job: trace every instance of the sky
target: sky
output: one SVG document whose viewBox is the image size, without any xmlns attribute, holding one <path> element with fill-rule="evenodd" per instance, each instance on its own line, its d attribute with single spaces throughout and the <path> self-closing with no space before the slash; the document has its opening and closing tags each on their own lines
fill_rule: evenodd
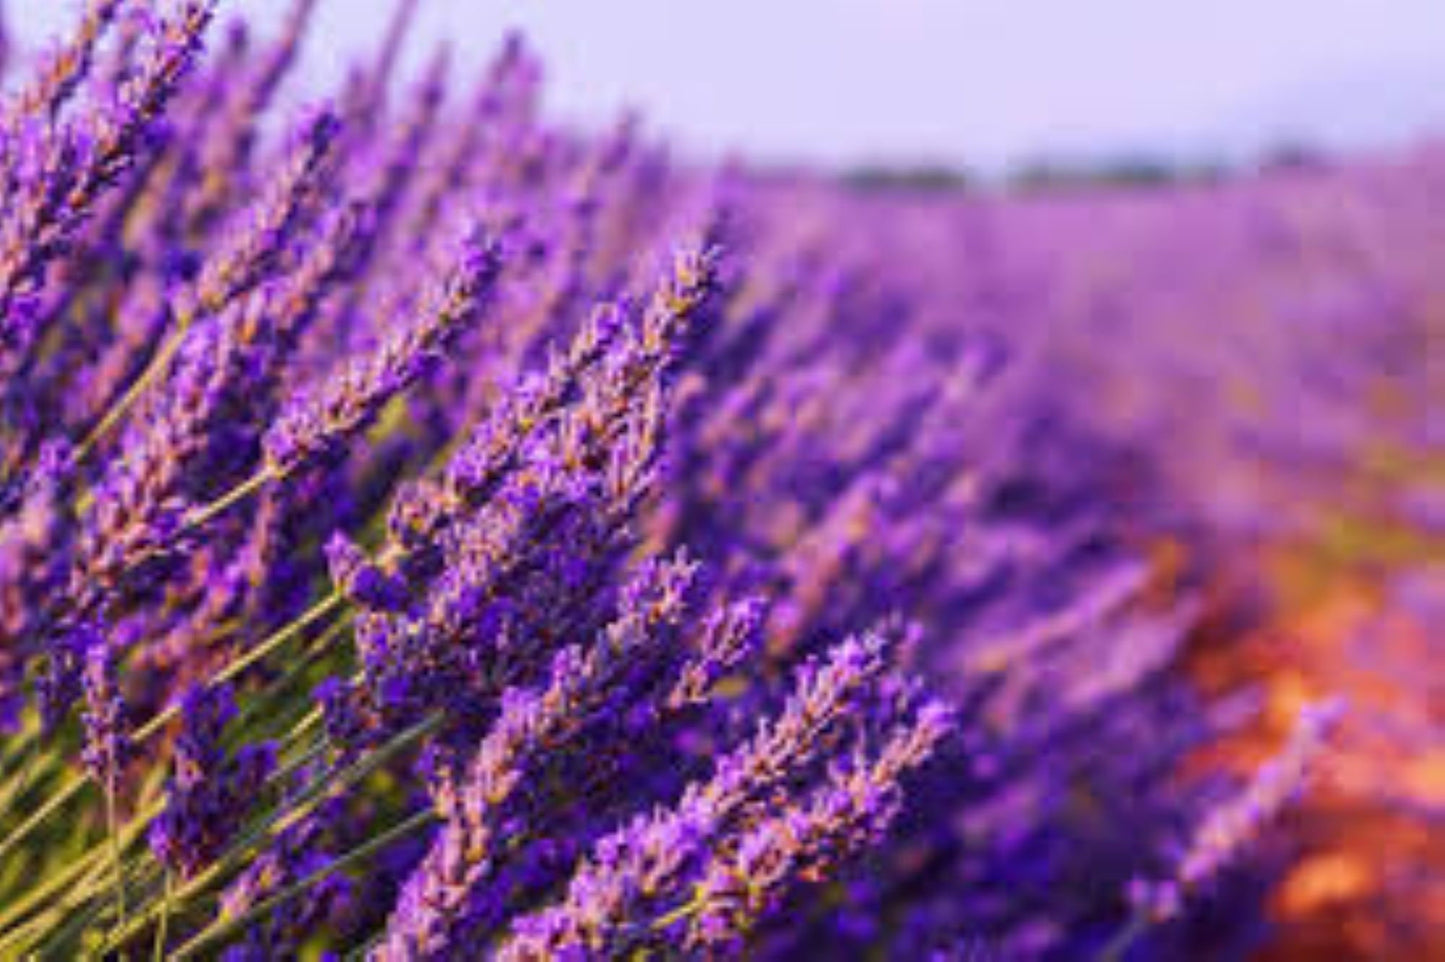
<svg viewBox="0 0 1445 962">
<path fill-rule="evenodd" d="M 555 116 L 599 126 L 626 108 L 639 109 L 649 127 L 697 156 L 737 152 L 765 161 L 815 163 L 837 168 L 876 163 L 933 164 L 988 169 L 1046 157 L 1107 157 L 1141 153 L 1191 160 L 1243 159 L 1289 141 L 1350 150 L 1390 149 L 1445 130 L 1445 0 L 424 0 L 409 50 L 413 64 L 439 39 L 448 38 L 462 66 L 478 70 L 508 27 L 520 27 L 548 64 L 548 102 Z M 322 84 L 383 31 L 394 0 L 325 0 L 307 49 L 311 83 Z M 7 0 L 11 28 L 29 40 L 61 29 L 79 0 Z M 222 8 L 249 13 L 263 30 L 278 25 L 291 0 L 223 0 Z"/>
</svg>

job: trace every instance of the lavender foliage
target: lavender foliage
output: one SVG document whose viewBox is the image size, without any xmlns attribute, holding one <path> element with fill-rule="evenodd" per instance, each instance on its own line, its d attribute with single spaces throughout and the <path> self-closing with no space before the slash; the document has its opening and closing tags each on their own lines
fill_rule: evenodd
<svg viewBox="0 0 1445 962">
<path fill-rule="evenodd" d="M 1445 252 L 1404 186 L 1422 182 L 1435 215 L 1445 206 L 1440 158 L 1328 174 L 1328 187 L 1260 177 L 1200 198 L 921 202 L 856 193 L 823 178 L 677 165 L 631 119 L 598 136 L 553 126 L 539 110 L 540 64 L 518 36 L 464 92 L 439 54 L 408 97 L 393 74 L 413 3 L 336 96 L 288 123 L 275 120 L 315 2 L 298 0 L 274 37 L 208 33 L 213 3 L 91 0 L 68 39 L 22 79 L 1 42 L 0 182 L 0 957 L 293 957 L 305 949 L 390 959 L 692 957 L 809 958 L 1081 958 L 1119 946 L 1142 957 L 1173 957 L 1168 932 L 1252 863 L 1246 842 L 1284 801 L 1325 732 L 1318 717 L 1244 788 L 1185 762 L 1249 713 L 1248 698 L 1208 699 L 1178 669 L 1205 602 L 1196 570 L 1168 582 L 1150 547 L 1181 539 L 1207 557 L 1216 535 L 1304 521 L 1238 495 L 1253 460 L 1305 458 L 1327 471 L 1377 430 L 1354 402 L 1373 388 L 1371 363 L 1405 365 L 1418 304 L 1440 292 L 1428 258 Z M 1303 262 L 1293 219 L 1323 190 L 1347 192 L 1376 217 L 1358 237 L 1348 219 L 1319 228 L 1362 265 L 1356 285 L 1291 284 L 1249 266 L 1264 257 Z M 1281 382 L 1320 398 L 1309 427 L 1176 396 L 1182 385 L 1246 393 L 1254 411 L 1275 409 Z M 1233 283 L 1252 284 L 1272 323 L 1242 311 L 1217 340 L 1192 326 Z M 1183 217 L 1209 259 L 1153 247 Z M 1302 325 L 1358 350 L 1296 349 Z M 1147 256 L 1149 283 L 1097 265 Z M 1402 318 L 1389 336 L 1367 321 L 1380 311 Z M 1260 919 L 1257 898 L 1235 920 L 1242 931 Z"/>
</svg>

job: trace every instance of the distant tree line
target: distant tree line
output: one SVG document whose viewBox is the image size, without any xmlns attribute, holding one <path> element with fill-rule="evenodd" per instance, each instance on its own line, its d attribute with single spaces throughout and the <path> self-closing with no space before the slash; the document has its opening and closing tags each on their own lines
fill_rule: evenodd
<svg viewBox="0 0 1445 962">
<path fill-rule="evenodd" d="M 1251 162 L 1231 163 L 1220 160 L 1183 161 L 1141 152 L 1090 160 L 1043 158 L 1028 160 L 1017 164 L 1002 177 L 1003 188 L 1011 193 L 1041 193 L 1065 190 L 1112 188 L 1143 189 L 1216 183 L 1238 173 L 1249 171 L 1279 171 L 1310 172 L 1328 168 L 1328 156 L 1320 149 L 1301 143 L 1286 142 L 1268 150 Z M 943 163 L 916 164 L 866 164 L 845 171 L 839 179 L 845 186 L 864 192 L 955 193 L 973 189 L 986 180 L 968 169 Z"/>
</svg>

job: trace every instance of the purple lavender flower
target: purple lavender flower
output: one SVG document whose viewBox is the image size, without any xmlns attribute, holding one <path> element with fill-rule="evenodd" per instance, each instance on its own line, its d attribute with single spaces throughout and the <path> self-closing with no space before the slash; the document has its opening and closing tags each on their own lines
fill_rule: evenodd
<svg viewBox="0 0 1445 962">
<path fill-rule="evenodd" d="M 81 692 L 81 681 L 85 672 L 88 653 L 106 644 L 97 635 L 93 626 L 84 624 L 57 631 L 48 641 L 46 648 L 46 665 L 36 684 L 38 705 L 44 731 L 51 731 L 62 721 Z"/>
<path fill-rule="evenodd" d="M 256 286 L 270 271 L 306 214 L 324 193 L 331 150 L 341 128 L 336 114 L 325 107 L 304 118 L 298 126 L 295 141 L 276 179 L 253 209 L 246 211 L 246 222 L 228 231 L 228 241 L 221 251 L 203 267 L 191 295 L 195 303 L 180 303 L 178 312 L 183 325 L 191 314 L 212 314 L 236 296 Z"/>
<path fill-rule="evenodd" d="M 1259 832 L 1262 824 L 1275 815 L 1303 787 L 1309 765 L 1314 761 L 1326 737 L 1346 709 L 1344 703 L 1337 699 L 1311 705 L 1302 709 L 1287 745 L 1258 771 L 1238 794 L 1210 810 L 1193 834 L 1171 880 L 1154 884 L 1136 881 L 1131 887 L 1131 896 L 1154 920 L 1166 920 L 1180 914 L 1185 897 L 1209 885 Z"/>
<path fill-rule="evenodd" d="M 441 484 L 423 481 L 401 489 L 388 519 L 389 532 L 399 545 L 412 552 L 431 544 L 442 529 L 461 512 L 490 498 L 519 461 L 528 438 L 572 400 L 581 376 L 600 361 L 624 322 L 616 306 L 607 306 L 594 313 L 564 353 L 553 357 L 543 375 L 525 380 L 509 393 L 448 463 Z"/>
<path fill-rule="evenodd" d="M 544 378 L 520 391 L 518 403 L 506 405 L 475 434 L 450 462 L 440 488 L 428 487 L 413 492 L 406 502 L 405 515 L 394 514 L 393 527 L 406 543 L 427 542 L 447 517 L 490 496 L 513 465 L 532 432 L 555 417 L 565 418 L 559 432 L 570 449 L 564 456 L 579 464 L 595 464 L 622 433 L 632 431 L 634 443 L 649 443 L 635 428 L 647 422 L 635 416 L 656 403 L 648 385 L 661 386 L 691 324 L 716 291 L 717 255 L 709 252 L 681 252 L 650 299 L 637 330 L 629 329 L 609 310 L 595 315 L 573 342 L 567 354 L 552 361 Z M 564 406 L 575 389 L 580 392 L 572 414 Z M 651 459 L 631 459 L 639 466 Z"/>
<path fill-rule="evenodd" d="M 6 106 L 8 113 L 15 117 L 38 116 L 55 117 L 89 72 L 98 42 L 124 7 L 124 0 L 89 0 L 74 32 L 61 47 L 48 56 L 29 84 L 19 92 L 14 101 Z"/>
<path fill-rule="evenodd" d="M 685 944 L 697 952 L 741 947 L 762 919 L 778 910 L 789 892 L 803 883 L 830 877 L 839 866 L 879 839 L 897 813 L 901 803 L 900 775 L 926 761 L 950 727 L 950 710 L 938 702 L 920 707 L 916 717 L 898 725 L 873 759 L 858 755 L 845 765 L 834 766 L 824 785 L 799 802 L 785 803 L 782 811 L 764 818 L 742 836 L 729 851 L 715 856 L 704 870 L 695 891 L 673 925 L 686 920 Z"/>
<path fill-rule="evenodd" d="M 471 917 L 495 915 L 497 907 L 484 897 L 483 884 L 496 870 L 503 827 L 525 822 L 525 806 L 536 797 L 522 794 L 524 786 L 564 754 L 586 748 L 574 743 L 601 716 L 621 711 L 629 700 L 641 694 L 620 683 L 627 673 L 656 655 L 670 637 L 666 627 L 676 625 L 693 571 L 685 561 L 644 566 L 623 594 L 617 618 L 592 645 L 565 647 L 553 658 L 546 686 L 539 689 L 510 689 L 503 694 L 499 716 L 481 743 L 460 784 L 439 787 L 436 803 L 447 821 L 424 860 L 406 883 L 377 956 L 384 959 L 445 957 L 456 949 L 463 924 Z"/>
<path fill-rule="evenodd" d="M 369 560 L 359 546 L 338 531 L 326 544 L 325 552 L 332 581 L 340 592 L 356 604 L 375 609 L 396 610 L 404 603 L 406 596 L 405 587 L 398 578 L 385 572 L 375 563 Z"/>
<path fill-rule="evenodd" d="M 45 265 L 58 254 L 104 189 L 114 183 L 144 149 L 146 137 L 196 56 L 214 5 L 206 0 L 188 0 L 173 17 L 160 23 L 152 38 L 153 45 L 110 107 L 90 119 L 84 131 L 46 127 L 6 135 L 29 143 L 39 166 L 21 175 L 23 185 L 17 200 L 0 220 L 0 317 L 8 317 L 18 302 L 31 294 Z"/>
<path fill-rule="evenodd" d="M 201 870 L 231 839 L 275 764 L 275 748 L 270 744 L 246 745 L 230 756 L 221 744 L 224 729 L 236 712 L 232 690 L 226 686 L 194 686 L 183 695 L 180 706 L 181 724 L 174 750 L 173 773 L 168 786 L 166 807 L 149 828 L 149 843 L 156 856 L 168 869 L 189 876 Z"/>
<path fill-rule="evenodd" d="M 82 760 L 91 774 L 108 795 L 113 796 L 118 792 L 124 767 L 132 753 L 124 703 L 119 690 L 115 649 L 97 634 L 92 636 L 86 651 L 82 682 L 86 706 L 82 716 L 85 738 Z"/>
<path fill-rule="evenodd" d="M 884 640 L 876 636 L 849 639 L 832 649 L 826 661 L 808 664 L 799 674 L 794 690 L 778 716 L 764 720 L 750 739 L 718 760 L 711 778 L 689 786 L 676 808 L 636 818 L 622 829 L 599 840 L 571 880 L 559 903 L 518 919 L 498 958 L 510 960 L 539 959 L 570 952 L 619 953 L 655 938 L 649 921 L 658 918 L 660 903 L 669 896 L 676 897 L 695 862 L 716 835 L 725 830 L 746 806 L 762 800 L 770 790 L 800 777 L 824 751 L 830 734 L 851 721 L 861 721 L 859 695 L 885 671 Z"/>
<path fill-rule="evenodd" d="M 666 698 L 670 708 L 706 704 L 713 697 L 717 684 L 731 672 L 735 671 L 756 653 L 766 612 L 765 602 L 755 598 L 718 608 L 708 616 L 701 628 L 701 639 L 683 664 L 676 682 Z"/>
<path fill-rule="evenodd" d="M 207 125 L 206 135 L 196 151 L 197 185 L 184 199 L 186 209 L 182 217 L 187 224 L 207 224 L 224 211 L 226 205 L 234 200 L 233 194 L 242 187 L 256 147 L 258 128 L 282 81 L 294 65 L 300 44 L 316 6 L 316 0 L 294 0 L 279 35 L 272 42 L 259 64 L 226 64 L 234 70 L 217 70 L 218 87 L 216 108 L 222 116 Z M 239 83 L 236 77 L 238 71 L 246 74 Z"/>
<path fill-rule="evenodd" d="M 267 468 L 278 476 L 285 476 L 303 464 L 324 457 L 352 433 L 371 421 L 384 403 L 427 373 L 450 343 L 479 316 L 500 268 L 496 250 L 475 234 L 463 241 L 460 254 L 433 291 L 414 322 L 387 337 L 374 353 L 350 363 L 326 381 L 314 394 L 303 396 L 282 411 L 264 439 Z"/>
</svg>

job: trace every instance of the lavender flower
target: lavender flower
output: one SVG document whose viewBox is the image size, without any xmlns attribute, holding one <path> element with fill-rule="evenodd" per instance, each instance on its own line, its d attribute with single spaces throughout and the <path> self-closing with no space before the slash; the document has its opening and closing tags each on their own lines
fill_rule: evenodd
<svg viewBox="0 0 1445 962">
<path fill-rule="evenodd" d="M 340 592 L 353 602 L 370 608 L 395 610 L 403 604 L 406 596 L 405 587 L 398 578 L 387 574 L 376 564 L 368 559 L 359 547 L 339 531 L 327 543 L 325 550 L 330 576 Z"/>
<path fill-rule="evenodd" d="M 634 920 L 656 918 L 658 902 L 677 890 L 695 856 L 746 806 L 789 778 L 795 778 L 822 753 L 827 736 L 859 712 L 859 691 L 878 678 L 885 668 L 882 638 L 869 636 L 840 643 L 824 662 L 807 666 L 800 674 L 791 696 L 777 718 L 764 720 L 751 739 L 719 760 L 710 779 L 690 786 L 675 809 L 638 818 L 623 829 L 598 841 L 589 859 L 578 869 L 559 904 L 519 919 L 498 957 L 509 960 L 538 959 L 569 952 L 618 953 L 654 937 L 646 930 L 638 932 Z"/>
<path fill-rule="evenodd" d="M 729 673 L 738 669 L 756 650 L 765 614 L 765 602 L 755 598 L 720 608 L 710 614 L 702 627 L 702 638 L 697 644 L 695 653 L 688 658 L 667 698 L 669 707 L 677 708 L 708 703 L 718 683 Z"/>
<path fill-rule="evenodd" d="M 19 136 L 29 140 L 41 166 L 21 174 L 20 198 L 0 220 L 0 317 L 8 317 L 20 299 L 30 295 L 44 266 L 57 255 L 104 189 L 115 182 L 144 148 L 145 138 L 194 59 L 214 5 L 206 0 L 188 0 L 174 17 L 161 23 L 152 37 L 153 46 L 107 110 L 92 119 L 84 134 L 53 128 L 32 129 Z"/>
<path fill-rule="evenodd" d="M 47 661 L 43 672 L 36 682 L 38 706 L 44 730 L 50 731 L 56 728 L 66 715 L 81 691 L 81 680 L 85 671 L 87 654 L 93 649 L 105 643 L 96 638 L 93 626 L 81 625 L 60 630 L 46 642 Z"/>
<path fill-rule="evenodd" d="M 741 946 L 762 918 L 776 911 L 789 891 L 802 880 L 830 877 L 837 866 L 877 840 L 896 815 L 901 802 L 900 775 L 922 763 L 948 731 L 950 710 L 935 702 L 920 709 L 916 718 L 899 725 L 874 759 L 854 758 L 847 767 L 834 769 L 825 783 L 802 802 L 787 805 L 784 810 L 761 821 L 738 840 L 732 851 L 714 858 L 703 872 L 695 893 L 683 911 L 687 921 L 685 943 L 695 951 Z"/>
<path fill-rule="evenodd" d="M 276 761 L 274 749 L 271 745 L 246 745 L 230 757 L 220 742 L 225 728 L 236 712 L 231 688 L 200 686 L 187 690 L 180 705 L 181 725 L 174 752 L 174 771 L 168 786 L 166 807 L 150 826 L 149 843 L 157 858 L 171 870 L 189 876 L 201 870 L 230 840 Z"/>
<path fill-rule="evenodd" d="M 424 860 L 406 884 L 376 957 L 383 959 L 442 958 L 457 948 L 461 927 L 469 915 L 486 917 L 496 910 L 480 897 L 482 884 L 494 869 L 503 827 L 525 817 L 512 800 L 543 766 L 555 764 L 557 755 L 579 749 L 572 743 L 601 715 L 622 711 L 635 692 L 618 683 L 623 675 L 651 657 L 670 639 L 665 626 L 675 623 L 692 574 L 691 566 L 684 561 L 645 566 L 623 595 L 618 617 L 591 647 L 566 647 L 553 658 L 546 687 L 537 690 L 511 689 L 502 695 L 499 717 L 481 743 L 460 785 L 443 789 L 436 801 L 447 821 Z"/>
<path fill-rule="evenodd" d="M 1309 764 L 1313 762 L 1329 732 L 1344 712 L 1343 701 L 1334 700 L 1310 705 L 1301 710 L 1288 744 L 1258 772 L 1237 795 L 1209 811 L 1193 834 L 1171 880 L 1153 885 L 1136 881 L 1131 887 L 1133 899 L 1159 921 L 1179 915 L 1184 898 L 1209 884 L 1259 831 L 1303 786 Z"/>
<path fill-rule="evenodd" d="M 32 80 L 7 107 L 13 117 L 43 116 L 54 118 L 85 78 L 93 61 L 97 44 L 124 6 L 123 0 L 89 0 L 74 33 L 62 47 L 49 56 Z"/>
<path fill-rule="evenodd" d="M 423 482 L 401 489 L 388 519 L 389 532 L 400 546 L 415 552 L 432 543 L 442 528 L 467 508 L 489 499 L 520 460 L 527 439 L 573 399 L 580 377 L 601 360 L 623 322 L 615 306 L 598 310 L 574 338 L 566 353 L 553 357 L 543 375 L 523 382 L 508 396 L 468 440 L 465 446 L 449 461 L 441 484 Z"/>
<path fill-rule="evenodd" d="M 251 162 L 257 139 L 257 127 L 282 81 L 295 62 L 301 40 L 306 31 L 316 5 L 316 0 L 294 0 L 280 34 L 272 43 L 262 62 L 253 66 L 236 65 L 248 75 L 238 84 L 232 71 L 224 72 L 219 108 L 223 114 L 198 149 L 197 165 L 199 182 L 195 191 L 187 195 L 185 221 L 192 224 L 206 224 L 221 212 L 239 185 L 237 181 Z"/>
<path fill-rule="evenodd" d="M 464 240 L 460 255 L 431 293 L 414 323 L 387 337 L 372 355 L 353 361 L 329 379 L 313 394 L 298 399 L 282 412 L 264 439 L 267 468 L 282 477 L 305 463 L 325 456 L 347 437 L 370 421 L 386 401 L 426 374 L 449 344 L 478 317 L 500 267 L 495 249 L 475 235 Z"/>
<path fill-rule="evenodd" d="M 213 314 L 233 298 L 257 285 L 268 273 L 306 213 L 325 190 L 329 154 L 340 129 L 340 121 L 330 109 L 320 109 L 299 124 L 296 140 L 277 178 L 247 217 L 246 223 L 231 230 L 227 245 L 204 266 L 192 293 L 194 304 L 181 303 L 179 311 L 183 325 L 191 314 Z"/>
<path fill-rule="evenodd" d="M 451 459 L 440 489 L 426 488 L 412 494 L 405 505 L 406 516 L 394 514 L 393 526 L 404 543 L 426 542 L 447 516 L 490 496 L 513 464 L 530 433 L 560 412 L 573 390 L 581 390 L 576 406 L 582 413 L 561 428 L 572 450 L 567 457 L 582 463 L 596 461 L 616 434 L 626 430 L 640 394 L 651 384 L 661 385 L 689 327 L 716 289 L 717 256 L 709 252 L 685 252 L 677 254 L 671 272 L 653 293 L 636 331 L 629 331 L 611 312 L 597 313 L 574 340 L 568 353 L 550 363 L 546 376 L 520 391 L 519 403 L 506 405 Z"/>
<path fill-rule="evenodd" d="M 83 685 L 86 709 L 81 715 L 85 731 L 85 747 L 81 756 L 87 768 L 98 784 L 112 797 L 117 793 L 124 767 L 132 752 L 124 704 L 119 690 L 115 652 L 112 646 L 98 636 L 93 636 L 84 654 Z"/>
</svg>

